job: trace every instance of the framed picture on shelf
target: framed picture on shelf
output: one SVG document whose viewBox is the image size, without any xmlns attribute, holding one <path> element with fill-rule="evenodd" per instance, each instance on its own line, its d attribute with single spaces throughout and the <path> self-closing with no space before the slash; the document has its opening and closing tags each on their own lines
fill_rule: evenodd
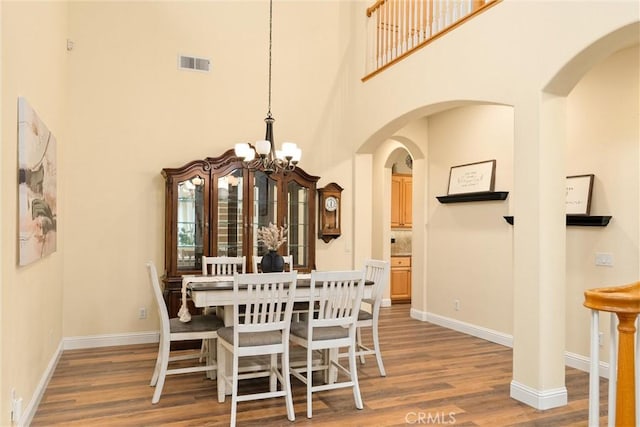
<svg viewBox="0 0 640 427">
<path fill-rule="evenodd" d="M 566 215 L 590 215 L 590 211 L 591 197 L 594 178 L 594 174 L 587 174 L 583 175 L 566 176 Z"/>
<path fill-rule="evenodd" d="M 494 191 L 495 177 L 496 159 L 478 162 L 451 167 L 447 194 L 450 195 L 486 192 L 490 192 Z"/>
</svg>

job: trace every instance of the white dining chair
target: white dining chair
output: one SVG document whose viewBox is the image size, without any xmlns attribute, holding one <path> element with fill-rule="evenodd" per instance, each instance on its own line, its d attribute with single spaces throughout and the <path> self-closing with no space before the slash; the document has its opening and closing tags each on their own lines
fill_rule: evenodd
<svg viewBox="0 0 640 427">
<path fill-rule="evenodd" d="M 218 401 L 225 402 L 226 387 L 230 385 L 232 394 L 230 426 L 235 426 L 238 402 L 276 397 L 285 397 L 288 420 L 294 421 L 295 417 L 293 406 L 289 368 L 289 335 L 292 311 L 295 294 L 297 271 L 292 272 L 252 274 L 235 274 L 233 288 L 233 325 L 222 328 L 218 331 L 217 354 L 218 363 L 217 378 Z M 238 391 L 238 380 L 269 376 L 269 391 L 240 395 Z M 270 362 L 266 370 L 256 371 L 240 371 L 240 358 L 261 355 L 270 355 Z M 225 371 L 226 358 L 229 353 L 232 357 L 232 369 L 230 378 Z M 281 355 L 280 370 L 277 361 L 277 354 Z M 276 388 L 279 380 L 281 389 Z"/>
<path fill-rule="evenodd" d="M 290 336 L 290 342 L 306 348 L 306 366 L 301 368 L 295 367 L 291 369 L 292 375 L 306 384 L 307 410 L 307 417 L 312 419 L 312 393 L 327 390 L 352 386 L 356 408 L 362 409 L 363 405 L 358 382 L 356 359 L 356 321 L 363 294 L 365 279 L 364 270 L 356 271 L 339 271 L 323 272 L 311 271 L 309 306 L 318 308 L 299 322 L 292 322 Z M 349 370 L 338 363 L 338 350 L 344 347 L 348 348 Z M 313 365 L 313 352 L 318 350 L 330 355 L 322 366 Z M 318 370 L 325 370 L 327 383 L 313 386 L 313 373 Z M 338 382 L 340 372 L 347 375 L 349 379 Z"/>
<path fill-rule="evenodd" d="M 246 272 L 246 256 L 202 256 L 202 275 L 221 276 L 232 276 L 236 273 L 242 274 Z M 217 316 L 223 318 L 222 308 L 218 311 L 215 306 L 212 306 L 204 308 L 204 314 Z M 201 348 L 201 362 L 208 350 L 206 341 L 203 341 Z"/>
<path fill-rule="evenodd" d="M 175 361 L 200 358 L 200 352 L 191 352 L 177 356 L 170 356 L 170 346 L 171 342 L 201 339 L 209 343 L 210 348 L 214 348 L 218 330 L 224 326 L 222 321 L 214 316 L 198 315 L 192 316 L 190 322 L 182 323 L 179 318 L 170 318 L 164 300 L 156 268 L 152 262 L 147 262 L 147 269 L 155 300 L 157 304 L 160 321 L 160 333 L 158 354 L 150 385 L 156 387 L 152 399 L 152 405 L 159 402 L 167 375 L 206 371 L 213 378 L 213 373 L 217 368 L 217 361 L 209 351 L 206 355 L 206 360 L 205 364 L 194 365 L 186 367 L 181 364 L 181 367 L 169 368 L 169 364 Z"/>
<path fill-rule="evenodd" d="M 363 298 L 356 325 L 356 356 L 359 356 L 361 364 L 365 364 L 365 355 L 375 355 L 379 371 L 381 376 L 386 376 L 381 354 L 378 329 L 380 310 L 382 300 L 385 290 L 389 283 L 390 263 L 387 261 L 368 259 L 364 261 L 365 271 L 365 280 L 373 282 L 371 296 L 368 298 Z M 362 335 L 363 328 L 371 328 L 372 333 L 373 349 L 363 344 Z M 347 357 L 349 353 L 341 352 L 338 357 Z"/>
<path fill-rule="evenodd" d="M 261 273 L 261 266 L 262 256 L 253 255 L 252 258 L 252 273 Z M 293 255 L 287 255 L 283 256 L 284 262 L 284 271 L 293 271 Z"/>
</svg>

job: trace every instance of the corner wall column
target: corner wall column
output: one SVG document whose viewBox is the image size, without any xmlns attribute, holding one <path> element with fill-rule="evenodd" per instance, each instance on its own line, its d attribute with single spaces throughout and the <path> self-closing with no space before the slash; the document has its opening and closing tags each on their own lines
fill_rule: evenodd
<svg viewBox="0 0 640 427">
<path fill-rule="evenodd" d="M 523 101 L 515 106 L 514 179 L 514 214 L 516 218 L 513 237 L 514 269 L 514 326 L 513 377 L 511 385 L 511 397 L 538 409 L 546 409 L 567 405 L 564 353 L 565 347 L 565 274 L 566 267 L 565 190 L 566 163 L 565 112 L 566 98 L 541 93 L 538 97 L 522 96 Z"/>
</svg>

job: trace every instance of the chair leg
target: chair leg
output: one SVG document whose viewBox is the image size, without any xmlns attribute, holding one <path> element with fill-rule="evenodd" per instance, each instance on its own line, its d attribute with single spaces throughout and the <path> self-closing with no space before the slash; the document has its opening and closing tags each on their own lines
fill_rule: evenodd
<svg viewBox="0 0 640 427">
<path fill-rule="evenodd" d="M 359 353 L 363 346 L 362 343 L 362 339 L 361 328 L 357 327 L 356 330 L 357 352 L 358 351 Z M 361 365 L 362 364 L 365 364 L 365 358 L 364 354 L 360 353 L 360 357 L 359 355 Z"/>
<path fill-rule="evenodd" d="M 313 373 L 312 366 L 313 368 L 312 359 L 312 351 L 309 346 L 307 349 L 307 387 L 306 391 L 307 395 L 307 418 L 312 418 L 312 401 Z"/>
<path fill-rule="evenodd" d="M 381 376 L 386 377 L 386 371 L 385 371 L 382 359 L 379 341 L 378 329 L 377 318 L 374 319 L 372 330 L 374 349 L 377 362 L 380 373 Z"/>
<path fill-rule="evenodd" d="M 357 368 L 355 352 L 355 344 L 354 340 L 349 348 L 349 368 L 351 376 L 351 380 L 353 384 L 353 392 L 355 403 L 357 409 L 363 409 L 363 404 L 360 392 L 357 373 Z"/>
<path fill-rule="evenodd" d="M 277 355 L 278 354 L 274 353 L 270 355 L 270 391 L 273 392 L 277 391 L 277 387 L 278 379 L 276 374 L 277 366 Z"/>
<path fill-rule="evenodd" d="M 283 352 L 281 357 L 282 363 L 282 374 L 284 378 L 285 398 L 287 410 L 287 416 L 289 421 L 295 421 L 295 414 L 293 404 L 292 395 L 292 391 L 290 375 L 290 370 L 289 366 L 290 362 L 289 358 L 288 343 L 286 343 L 284 352 Z"/>
<path fill-rule="evenodd" d="M 226 356 L 227 352 L 218 339 L 217 346 L 217 384 L 218 402 L 222 404 L 225 400 L 226 392 L 225 388 L 226 384 L 225 374 Z"/>
<path fill-rule="evenodd" d="M 233 352 L 233 356 L 232 389 L 231 415 L 230 426 L 233 427 L 236 425 L 236 419 L 238 399 L 238 382 L 239 360 L 237 353 Z"/>
<path fill-rule="evenodd" d="M 150 381 L 150 386 L 155 386 L 157 382 L 160 371 L 160 369 L 162 361 L 162 354 L 163 340 L 161 335 L 160 338 L 158 349 L 158 353 L 156 362 L 152 376 L 151 383 Z"/>
<path fill-rule="evenodd" d="M 154 392 L 152 399 L 152 404 L 156 404 L 160 399 L 166 376 L 167 369 L 168 367 L 170 346 L 169 342 L 165 342 L 163 341 L 160 347 L 159 354 L 161 358 L 160 367 L 158 374 Z"/>
</svg>

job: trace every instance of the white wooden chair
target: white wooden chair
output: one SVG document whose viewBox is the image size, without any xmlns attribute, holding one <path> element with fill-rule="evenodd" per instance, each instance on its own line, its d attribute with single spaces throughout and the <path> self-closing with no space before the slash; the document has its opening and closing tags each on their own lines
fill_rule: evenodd
<svg viewBox="0 0 640 427">
<path fill-rule="evenodd" d="M 262 256 L 258 256 L 254 255 L 252 258 L 252 273 L 261 273 L 261 266 Z M 293 255 L 287 255 L 283 256 L 284 262 L 285 268 L 284 266 L 284 271 L 293 271 Z"/>
<path fill-rule="evenodd" d="M 356 322 L 364 288 L 364 271 L 342 271 L 322 272 L 312 271 L 311 275 L 309 307 L 317 306 L 317 310 L 310 314 L 302 321 L 291 323 L 290 342 L 306 347 L 306 366 L 302 368 L 292 368 L 290 373 L 307 385 L 307 417 L 312 418 L 312 393 L 314 392 L 346 387 L 352 387 L 356 408 L 362 409 L 363 405 L 358 382 L 356 359 Z M 312 353 L 318 349 L 330 355 L 322 369 L 326 371 L 327 384 L 313 385 L 313 374 L 318 368 L 313 366 Z M 348 347 L 349 370 L 338 364 L 338 349 Z M 350 378 L 345 381 L 337 382 L 339 372 L 345 374 Z"/>
<path fill-rule="evenodd" d="M 293 406 L 289 368 L 289 335 L 292 311 L 295 294 L 297 272 L 295 272 L 239 274 L 234 275 L 233 304 L 233 326 L 224 327 L 218 331 L 217 353 L 218 357 L 217 386 L 219 402 L 224 402 L 227 384 L 231 387 L 232 400 L 231 405 L 231 427 L 236 423 L 237 402 L 285 396 L 287 416 L 290 421 L 294 421 L 295 417 Z M 238 395 L 238 380 L 257 377 L 270 377 L 270 390 L 266 392 Z M 240 371 L 239 362 L 241 357 L 269 355 L 270 359 L 267 370 L 257 371 Z M 225 369 L 227 353 L 232 355 L 232 367 L 231 378 L 226 374 Z M 277 354 L 281 354 L 281 369 L 278 369 Z M 282 389 L 277 388 L 278 379 Z M 239 314 L 242 308 L 243 313 L 242 318 Z"/>
<path fill-rule="evenodd" d="M 371 298 L 363 298 L 356 325 L 356 337 L 357 345 L 356 356 L 359 356 L 361 364 L 365 363 L 365 355 L 375 355 L 381 376 L 386 376 L 381 354 L 379 341 L 378 326 L 379 316 L 382 300 L 385 290 L 389 283 L 390 263 L 386 261 L 369 259 L 364 261 L 365 271 L 365 279 L 374 283 Z M 362 341 L 362 328 L 370 327 L 372 330 L 373 348 L 364 345 Z M 346 357 L 349 353 L 340 353 L 339 357 Z"/>
<path fill-rule="evenodd" d="M 213 316 L 192 316 L 191 321 L 186 323 L 181 322 L 178 318 L 170 318 L 163 298 L 162 291 L 155 266 L 152 262 L 148 262 L 147 267 L 150 281 L 158 308 L 160 323 L 160 334 L 158 355 L 150 385 L 156 387 L 152 399 L 153 405 L 159 401 L 167 375 L 206 371 L 213 378 L 213 371 L 217 369 L 217 363 L 212 354 L 207 352 L 205 365 L 195 365 L 169 369 L 170 362 L 189 359 L 197 359 L 201 356 L 199 352 L 191 352 L 190 354 L 170 357 L 170 342 L 201 339 L 209 342 L 210 348 L 214 348 L 218 330 L 224 326 L 221 320 Z"/>
<path fill-rule="evenodd" d="M 243 274 L 246 272 L 246 256 L 202 256 L 202 275 L 223 276 L 232 276 L 236 273 Z M 216 307 L 206 307 L 204 310 L 204 314 L 215 314 L 222 318 L 224 315 L 222 312 L 222 308 L 220 308 L 220 312 L 216 313 Z M 201 349 L 202 355 L 200 361 L 204 358 L 204 356 L 208 349 L 206 341 L 203 341 Z"/>
</svg>

